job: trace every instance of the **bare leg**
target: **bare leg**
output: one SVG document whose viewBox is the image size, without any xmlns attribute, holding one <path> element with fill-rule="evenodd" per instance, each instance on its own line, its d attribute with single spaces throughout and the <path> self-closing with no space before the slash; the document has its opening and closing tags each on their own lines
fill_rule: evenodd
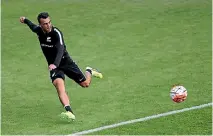
<svg viewBox="0 0 213 136">
<path fill-rule="evenodd" d="M 73 119 L 73 120 L 75 119 L 75 115 L 74 115 L 72 110 L 70 106 L 70 103 L 69 98 L 65 90 L 65 84 L 63 79 L 59 78 L 58 78 L 53 81 L 53 85 L 54 85 L 57 91 L 59 99 L 60 99 L 60 101 L 64 107 L 67 112 L 63 112 L 60 114 L 69 118 L 69 119 Z"/>
<path fill-rule="evenodd" d="M 85 87 L 89 87 L 89 86 L 91 82 L 92 77 L 92 73 L 90 71 L 86 71 L 85 76 L 86 76 L 86 80 L 85 81 L 80 83 L 81 86 L 85 88 Z"/>
<path fill-rule="evenodd" d="M 62 103 L 63 106 L 67 106 L 70 105 L 69 98 L 65 90 L 65 87 L 64 80 L 60 78 L 58 78 L 53 81 L 53 85 L 54 85 L 57 91 L 58 95 L 59 98 L 61 103 Z"/>
</svg>

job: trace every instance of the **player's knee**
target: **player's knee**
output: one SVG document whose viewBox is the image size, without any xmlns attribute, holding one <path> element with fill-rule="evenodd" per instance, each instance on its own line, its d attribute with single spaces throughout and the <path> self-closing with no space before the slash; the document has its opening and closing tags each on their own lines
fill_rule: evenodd
<svg viewBox="0 0 213 136">
<path fill-rule="evenodd" d="M 81 87 L 86 88 L 88 88 L 90 84 L 91 83 L 86 82 L 82 82 L 81 84 L 80 82 Z"/>
<path fill-rule="evenodd" d="M 51 83 L 55 86 L 59 86 L 57 85 L 61 84 L 62 80 L 61 82 L 61 79 L 57 78 L 59 79 L 56 79 Z"/>
<path fill-rule="evenodd" d="M 82 86 L 84 88 L 88 88 L 89 86 L 89 84 L 87 83 Z"/>
</svg>

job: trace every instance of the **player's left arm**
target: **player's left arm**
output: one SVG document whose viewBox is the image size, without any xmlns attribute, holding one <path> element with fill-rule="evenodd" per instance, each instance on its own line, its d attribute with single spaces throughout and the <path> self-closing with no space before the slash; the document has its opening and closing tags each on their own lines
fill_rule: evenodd
<svg viewBox="0 0 213 136">
<path fill-rule="evenodd" d="M 64 42 L 62 33 L 56 28 L 54 28 L 54 29 L 56 33 L 56 37 L 57 43 L 56 44 L 57 52 L 56 57 L 54 63 L 55 66 L 58 67 L 60 63 L 64 53 Z"/>
</svg>

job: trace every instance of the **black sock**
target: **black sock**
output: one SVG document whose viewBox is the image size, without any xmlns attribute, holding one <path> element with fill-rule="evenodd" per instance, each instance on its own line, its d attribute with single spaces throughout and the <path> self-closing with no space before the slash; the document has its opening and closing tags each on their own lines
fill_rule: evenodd
<svg viewBox="0 0 213 136">
<path fill-rule="evenodd" d="M 90 73 L 92 76 L 92 71 L 90 69 L 86 69 L 86 71 Z"/>
<path fill-rule="evenodd" d="M 64 106 L 65 110 L 73 113 L 73 112 L 70 106 L 68 105 L 69 106 Z"/>
</svg>

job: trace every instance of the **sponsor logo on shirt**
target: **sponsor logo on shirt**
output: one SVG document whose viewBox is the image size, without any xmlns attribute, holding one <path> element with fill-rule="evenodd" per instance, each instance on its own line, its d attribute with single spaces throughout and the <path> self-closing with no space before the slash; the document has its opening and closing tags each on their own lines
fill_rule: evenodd
<svg viewBox="0 0 213 136">
<path fill-rule="evenodd" d="M 41 44 L 42 47 L 46 47 L 51 48 L 53 47 L 53 45 Z"/>
</svg>

